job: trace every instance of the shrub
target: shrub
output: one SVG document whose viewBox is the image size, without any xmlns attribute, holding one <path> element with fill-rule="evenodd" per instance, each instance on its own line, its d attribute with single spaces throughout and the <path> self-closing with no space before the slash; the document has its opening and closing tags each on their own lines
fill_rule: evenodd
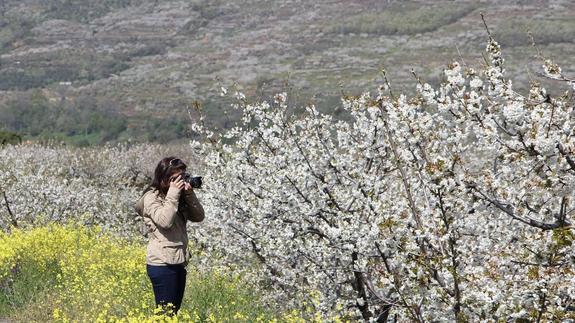
<svg viewBox="0 0 575 323">
<path fill-rule="evenodd" d="M 0 131 L 0 146 L 2 146 L 8 144 L 18 144 L 22 142 L 22 138 L 19 134 L 12 132 L 4 131 Z"/>
</svg>

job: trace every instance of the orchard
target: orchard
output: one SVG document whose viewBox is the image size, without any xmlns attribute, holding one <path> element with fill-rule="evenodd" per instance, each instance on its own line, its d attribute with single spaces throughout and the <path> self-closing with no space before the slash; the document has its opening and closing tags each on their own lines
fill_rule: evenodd
<svg viewBox="0 0 575 323">
<path fill-rule="evenodd" d="M 194 261 L 199 271 L 220 266 L 236 272 L 262 292 L 262 302 L 278 308 L 301 310 L 319 320 L 361 320 L 382 322 L 471 321 L 557 321 L 575 319 L 574 233 L 572 227 L 575 170 L 574 103 L 575 81 L 562 73 L 560 66 L 541 56 L 542 78 L 557 82 L 566 92 L 552 97 L 538 81 L 531 81 L 529 93 L 518 93 L 505 75 L 505 64 L 499 44 L 489 35 L 483 68 L 477 70 L 457 61 L 446 66 L 443 83 L 434 88 L 414 74 L 417 94 L 409 97 L 395 92 L 386 77 L 377 92 L 341 98 L 346 118 L 336 118 L 307 105 L 304 113 L 295 113 L 285 93 L 277 94 L 272 102 L 250 102 L 242 93 L 223 89 L 223 94 L 233 96 L 242 119 L 234 127 L 217 131 L 208 127 L 204 116 L 191 126 L 197 136 L 187 148 L 193 171 L 204 177 L 204 188 L 197 193 L 206 209 L 206 221 L 189 227 L 189 236 L 197 252 Z M 5 229 L 78 219 L 87 225 L 97 224 L 121 236 L 143 238 L 139 219 L 133 217 L 133 204 L 141 192 L 155 163 L 162 155 L 162 148 L 149 146 L 117 147 L 78 151 L 60 147 L 6 146 L 0 150 L 1 225 Z"/>
</svg>

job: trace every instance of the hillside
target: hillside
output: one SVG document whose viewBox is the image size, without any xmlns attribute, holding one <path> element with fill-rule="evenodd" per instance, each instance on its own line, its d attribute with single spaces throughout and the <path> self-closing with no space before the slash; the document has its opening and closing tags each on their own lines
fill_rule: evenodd
<svg viewBox="0 0 575 323">
<path fill-rule="evenodd" d="M 84 144 L 127 138 L 156 141 L 166 141 L 185 136 L 188 121 L 185 107 L 197 100 L 203 104 L 210 120 L 221 126 L 229 126 L 233 118 L 226 117 L 227 104 L 219 96 L 219 87 L 236 85 L 251 98 L 267 97 L 275 92 L 287 90 L 300 103 L 314 103 L 325 111 L 340 112 L 336 109 L 341 93 L 358 93 L 376 88 L 381 79 L 380 69 L 385 66 L 395 89 L 412 91 L 414 81 L 410 71 L 414 69 L 421 78 L 431 83 L 438 83 L 443 66 L 454 59 L 471 66 L 482 65 L 486 34 L 479 12 L 484 12 L 491 31 L 502 44 L 508 71 L 519 88 L 525 88 L 529 76 L 536 77 L 540 65 L 526 33 L 529 28 L 543 53 L 554 58 L 568 74 L 574 72 L 575 37 L 575 4 L 568 0 L 468 1 L 286 0 L 244 0 L 238 1 L 178 0 L 4 0 L 0 5 L 0 129 L 35 136 L 81 137 Z"/>
</svg>

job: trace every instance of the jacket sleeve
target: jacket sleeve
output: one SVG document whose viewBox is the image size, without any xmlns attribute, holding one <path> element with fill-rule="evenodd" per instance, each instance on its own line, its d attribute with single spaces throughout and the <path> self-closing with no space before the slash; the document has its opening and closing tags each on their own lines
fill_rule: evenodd
<svg viewBox="0 0 575 323">
<path fill-rule="evenodd" d="M 187 220 L 193 222 L 201 222 L 205 217 L 204 209 L 192 189 L 184 192 L 184 196 L 186 203 L 187 207 L 181 211 Z"/>
<path fill-rule="evenodd" d="M 177 216 L 178 202 L 180 194 L 180 190 L 176 188 L 170 187 L 164 200 L 160 198 L 155 194 L 149 193 L 144 196 L 144 214 L 150 217 L 153 222 L 159 227 L 163 229 L 168 229 L 172 227 Z"/>
</svg>

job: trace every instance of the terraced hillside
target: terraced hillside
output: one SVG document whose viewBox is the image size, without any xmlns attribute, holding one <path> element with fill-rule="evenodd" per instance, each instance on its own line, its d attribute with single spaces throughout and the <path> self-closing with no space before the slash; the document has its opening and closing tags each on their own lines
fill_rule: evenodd
<svg viewBox="0 0 575 323">
<path fill-rule="evenodd" d="M 82 138 L 76 143 L 86 144 L 129 138 L 165 141 L 185 137 L 188 120 L 185 107 L 194 101 L 202 102 L 211 121 L 227 127 L 234 120 L 221 112 L 229 109 L 219 94 L 220 87 L 236 85 L 251 98 L 267 97 L 276 92 L 288 90 L 293 99 L 301 103 L 313 102 L 323 110 L 336 112 L 341 93 L 356 93 L 375 89 L 381 80 L 380 70 L 385 66 L 395 89 L 411 91 L 414 81 L 410 71 L 414 69 L 421 78 L 436 84 L 446 63 L 457 60 L 471 66 L 482 65 L 486 34 L 479 12 L 484 12 L 491 31 L 502 44 L 509 71 L 519 89 L 526 86 L 529 77 L 535 77 L 540 65 L 534 58 L 536 51 L 530 44 L 527 29 L 532 32 L 542 51 L 553 58 L 569 73 L 574 72 L 575 37 L 575 2 L 564 0 L 487 1 L 459 1 L 301 0 L 243 0 L 237 1 L 209 0 L 3 0 L 0 7 L 0 130 L 14 131 L 25 136 L 48 136 Z"/>
</svg>

